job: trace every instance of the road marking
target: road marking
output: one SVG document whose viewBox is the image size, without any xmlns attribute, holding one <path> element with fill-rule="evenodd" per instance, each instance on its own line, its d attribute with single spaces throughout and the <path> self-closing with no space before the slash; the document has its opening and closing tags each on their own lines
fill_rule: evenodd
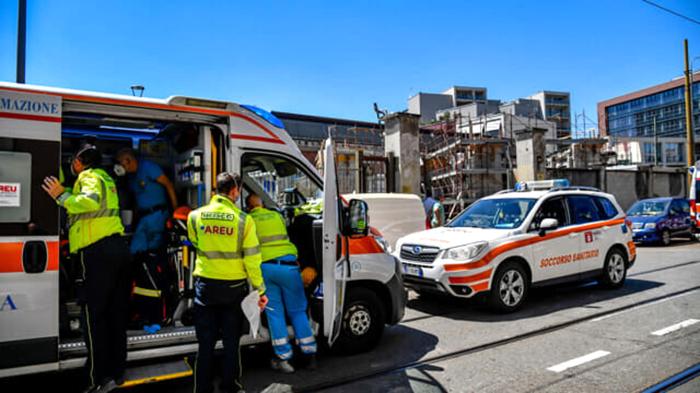
<svg viewBox="0 0 700 393">
<path fill-rule="evenodd" d="M 611 353 L 606 351 L 599 350 L 592 353 L 558 364 L 547 368 L 547 370 L 552 371 L 558 373 L 566 370 L 603 357 L 608 355 Z"/>
<path fill-rule="evenodd" d="M 593 322 L 598 322 L 623 313 L 639 309 L 645 307 L 661 303 L 698 292 L 698 289 L 683 293 L 673 296 L 637 306 L 627 309 L 598 317 L 591 320 Z"/>
<path fill-rule="evenodd" d="M 696 323 L 700 322 L 700 320 L 694 319 L 689 319 L 676 324 L 675 324 L 659 330 L 653 332 L 650 334 L 657 336 L 662 336 L 667 334 L 681 329 L 692 325 Z"/>
</svg>

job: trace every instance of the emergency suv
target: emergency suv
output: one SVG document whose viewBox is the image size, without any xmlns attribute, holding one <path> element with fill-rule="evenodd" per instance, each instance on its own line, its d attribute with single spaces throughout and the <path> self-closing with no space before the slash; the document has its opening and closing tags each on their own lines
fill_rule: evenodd
<svg viewBox="0 0 700 393">
<path fill-rule="evenodd" d="M 623 285 L 627 270 L 634 262 L 636 255 L 631 229 L 623 211 L 613 196 L 593 188 L 568 186 L 567 180 L 520 183 L 516 190 L 508 190 L 480 199 L 472 204 L 445 226 L 408 235 L 397 242 L 396 255 L 402 263 L 405 285 L 420 292 L 439 292 L 468 299 L 479 294 L 486 296 L 491 307 L 501 312 L 512 312 L 522 306 L 531 287 L 577 280 L 597 279 L 607 287 L 618 288 Z"/>
<path fill-rule="evenodd" d="M 229 102 L 183 96 L 155 99 L 0 82 L 0 354 L 0 377 L 83 367 L 87 349 L 81 334 L 80 309 L 76 291 L 80 284 L 79 263 L 65 250 L 68 242 L 58 206 L 40 187 L 45 176 L 57 176 L 62 165 L 67 187 L 72 185 L 68 163 L 77 146 L 87 137 L 103 152 L 103 165 L 118 183 L 121 217 L 129 235 L 134 207 L 113 168 L 115 153 L 126 146 L 136 149 L 141 157 L 156 162 L 173 182 L 180 206 L 175 212 L 169 233 L 168 266 L 172 267 L 171 283 L 163 289 L 164 328 L 152 335 L 138 327 L 128 332 L 128 361 L 165 358 L 181 360 L 165 364 L 127 376 L 127 385 L 192 374 L 182 357 L 196 352 L 197 344 L 192 322 L 194 251 L 180 231 L 189 211 L 207 203 L 216 185 L 216 176 L 225 170 L 242 174 L 243 200 L 250 191 L 262 197 L 265 207 L 281 212 L 289 225 L 290 238 L 299 250 L 301 263 L 315 268 L 318 274 L 308 289 L 310 312 L 316 332 L 329 344 L 347 352 L 366 351 L 378 343 L 386 324 L 397 324 L 404 314 L 405 294 L 399 262 L 385 250 L 378 233 L 370 227 L 366 203 L 358 200 L 345 200 L 338 195 L 332 143 L 329 137 L 323 153 L 325 168 L 322 174 L 305 158 L 278 118 L 261 108 Z M 251 333 L 242 337 L 241 345 L 268 342 L 270 335 L 264 328 L 256 338 Z M 316 199 L 322 207 L 309 212 L 299 208 Z"/>
</svg>

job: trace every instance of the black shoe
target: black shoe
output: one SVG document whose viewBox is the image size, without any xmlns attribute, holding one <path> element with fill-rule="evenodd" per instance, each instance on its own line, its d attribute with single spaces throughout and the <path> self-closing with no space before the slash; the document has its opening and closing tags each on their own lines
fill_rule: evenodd
<svg viewBox="0 0 700 393">
<path fill-rule="evenodd" d="M 291 364 L 287 360 L 283 360 L 274 358 L 271 361 L 271 368 L 276 371 L 278 371 L 285 374 L 290 374 L 295 372 L 295 370 Z"/>
<path fill-rule="evenodd" d="M 107 393 L 112 391 L 118 388 L 118 387 L 117 383 L 112 379 L 110 379 L 105 382 L 99 386 L 95 393 Z"/>
<path fill-rule="evenodd" d="M 319 367 L 318 366 L 316 355 L 317 354 L 307 355 L 307 361 L 304 368 L 310 370 L 315 370 Z"/>
</svg>

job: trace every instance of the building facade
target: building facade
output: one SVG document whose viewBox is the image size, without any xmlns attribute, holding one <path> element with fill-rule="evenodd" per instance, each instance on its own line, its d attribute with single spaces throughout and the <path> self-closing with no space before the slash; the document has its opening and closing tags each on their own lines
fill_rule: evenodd
<svg viewBox="0 0 700 393">
<path fill-rule="evenodd" d="M 571 136 L 571 116 L 570 93 L 557 91 L 541 91 L 527 98 L 538 101 L 544 119 L 556 123 L 557 127 L 557 133 L 559 138 Z"/>
<path fill-rule="evenodd" d="M 613 150 L 617 152 L 619 161 L 631 164 L 654 164 L 672 166 L 686 164 L 686 148 L 685 95 L 684 78 L 677 78 L 671 81 L 633 92 L 598 103 L 598 120 L 601 136 L 609 136 Z M 698 157 L 698 135 L 700 131 L 700 71 L 693 74 L 693 80 L 699 80 L 692 84 L 693 122 L 696 145 L 696 161 Z"/>
<path fill-rule="evenodd" d="M 287 131 L 297 144 L 305 157 L 319 168 L 320 163 L 317 159 L 324 140 L 328 138 L 329 133 L 333 136 L 335 143 L 339 189 L 341 193 L 362 192 L 384 192 L 386 188 L 385 179 L 384 148 L 383 127 L 376 123 L 354 120 L 272 111 L 272 113 L 282 121 Z"/>
</svg>

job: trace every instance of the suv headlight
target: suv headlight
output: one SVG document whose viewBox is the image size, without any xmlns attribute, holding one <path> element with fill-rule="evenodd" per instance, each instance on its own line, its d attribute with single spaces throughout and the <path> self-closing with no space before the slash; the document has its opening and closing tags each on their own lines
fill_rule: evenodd
<svg viewBox="0 0 700 393">
<path fill-rule="evenodd" d="M 656 223 L 647 223 L 644 225 L 644 229 L 655 229 L 656 227 Z"/>
<path fill-rule="evenodd" d="M 443 259 L 448 259 L 458 261 L 464 261 L 472 259 L 479 255 L 488 245 L 488 242 L 479 242 L 453 248 L 446 250 L 443 255 Z"/>
</svg>

